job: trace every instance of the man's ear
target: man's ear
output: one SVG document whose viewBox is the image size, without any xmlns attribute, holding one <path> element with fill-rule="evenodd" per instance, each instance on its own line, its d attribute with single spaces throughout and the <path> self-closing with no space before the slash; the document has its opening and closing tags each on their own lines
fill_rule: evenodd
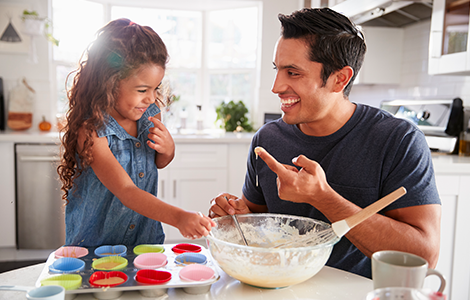
<svg viewBox="0 0 470 300">
<path fill-rule="evenodd" d="M 340 70 L 334 73 L 335 78 L 334 85 L 334 92 L 338 92 L 336 93 L 342 92 L 347 85 L 350 81 L 354 74 L 354 73 L 353 69 L 349 66 L 345 66 Z"/>
</svg>

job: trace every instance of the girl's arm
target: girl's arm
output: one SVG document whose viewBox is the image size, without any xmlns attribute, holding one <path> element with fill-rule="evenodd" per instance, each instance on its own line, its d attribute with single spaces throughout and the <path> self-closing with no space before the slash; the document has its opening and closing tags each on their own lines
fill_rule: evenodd
<svg viewBox="0 0 470 300">
<path fill-rule="evenodd" d="M 196 212 L 189 212 L 160 200 L 153 195 L 136 187 L 132 180 L 116 159 L 110 149 L 106 137 L 99 138 L 95 132 L 93 132 L 93 143 L 92 151 L 93 161 L 90 166 L 93 170 L 100 181 L 127 207 L 146 217 L 171 225 L 178 228 L 183 236 L 190 238 L 200 238 L 203 236 L 207 236 L 211 228 L 215 223 L 207 217 L 202 217 Z M 79 133 L 79 145 L 82 146 L 84 141 L 84 131 L 81 129 Z"/>
<path fill-rule="evenodd" d="M 155 162 L 158 168 L 160 169 L 165 167 L 173 160 L 175 152 L 175 144 L 173 139 L 171 135 L 167 129 L 161 121 L 161 113 L 160 113 L 153 117 L 149 117 L 149 120 L 154 123 L 154 127 L 149 129 L 149 139 L 154 142 L 148 141 L 149 147 L 153 149 L 157 152 L 156 155 Z"/>
</svg>

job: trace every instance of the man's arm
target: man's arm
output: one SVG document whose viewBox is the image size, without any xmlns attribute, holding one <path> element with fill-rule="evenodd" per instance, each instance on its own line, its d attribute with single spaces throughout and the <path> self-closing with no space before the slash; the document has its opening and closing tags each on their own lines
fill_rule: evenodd
<svg viewBox="0 0 470 300">
<path fill-rule="evenodd" d="M 383 249 L 403 251 L 416 254 L 428 260 L 431 267 L 436 266 L 439 253 L 441 205 L 433 204 L 396 209 L 389 211 L 383 215 L 377 214 L 353 228 L 346 236 L 359 250 L 369 257 L 375 252 Z M 301 203 L 309 203 L 323 213 L 332 223 L 346 218 L 358 212 L 361 208 L 335 192 L 331 186 L 327 183 L 324 171 L 319 164 L 302 155 L 294 159 L 293 163 L 302 169 L 298 170 L 291 166 L 282 165 L 263 149 L 257 149 L 257 154 L 264 160 L 271 170 L 278 175 L 277 182 L 279 197 L 284 200 Z"/>
<path fill-rule="evenodd" d="M 386 250 L 394 250 L 412 253 L 420 256 L 426 259 L 429 263 L 431 268 L 435 267 L 438 261 L 440 240 L 440 230 L 441 208 L 440 204 L 429 204 L 396 209 L 385 212 L 384 215 L 376 214 L 359 224 L 348 232 L 345 236 L 363 253 L 370 258 L 375 251 Z M 358 212 L 361 208 L 348 200 L 342 197 L 334 191 L 331 191 L 326 198 L 317 198 L 309 203 L 319 209 L 332 223 L 346 218 Z"/>
</svg>

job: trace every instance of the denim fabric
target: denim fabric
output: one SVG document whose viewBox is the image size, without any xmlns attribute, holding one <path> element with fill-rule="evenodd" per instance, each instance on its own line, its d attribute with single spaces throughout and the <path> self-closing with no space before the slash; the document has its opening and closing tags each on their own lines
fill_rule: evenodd
<svg viewBox="0 0 470 300">
<path fill-rule="evenodd" d="M 92 168 L 87 168 L 74 182 L 74 186 L 68 197 L 69 202 L 66 207 L 66 245 L 77 245 L 87 247 L 122 244 L 131 247 L 140 244 L 163 244 L 165 236 L 160 222 L 145 217 L 124 206 L 119 199 L 112 194 L 98 179 Z M 105 128 L 98 130 L 98 137 L 107 137 L 109 147 L 116 158 L 129 175 L 137 187 L 157 196 L 158 172 L 155 162 L 155 151 L 147 146 L 149 128 L 154 126 L 147 118 L 157 114 L 161 111 L 156 105 L 152 104 L 138 122 L 138 137 L 132 137 L 110 116 L 105 124 Z"/>
</svg>

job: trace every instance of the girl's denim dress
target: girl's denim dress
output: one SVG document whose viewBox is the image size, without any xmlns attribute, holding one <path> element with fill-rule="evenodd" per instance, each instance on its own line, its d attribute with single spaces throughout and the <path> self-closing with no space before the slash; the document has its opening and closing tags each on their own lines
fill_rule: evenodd
<svg viewBox="0 0 470 300">
<path fill-rule="evenodd" d="M 145 217 L 128 208 L 103 185 L 97 177 L 90 166 L 80 176 L 75 179 L 73 188 L 70 192 L 68 198 L 69 202 L 66 206 L 66 245 L 76 245 L 86 247 L 121 244 L 130 247 L 140 244 L 163 244 L 165 236 L 160 222 Z M 149 129 L 154 124 L 148 120 L 149 116 L 157 115 L 160 111 L 157 105 L 152 104 L 138 121 L 138 136 L 134 137 L 130 135 L 110 116 L 105 124 L 105 129 L 97 131 L 99 137 L 107 137 L 109 147 L 116 158 L 129 175 L 137 187 L 157 196 L 158 172 L 155 162 L 156 152 L 147 145 Z"/>
</svg>

